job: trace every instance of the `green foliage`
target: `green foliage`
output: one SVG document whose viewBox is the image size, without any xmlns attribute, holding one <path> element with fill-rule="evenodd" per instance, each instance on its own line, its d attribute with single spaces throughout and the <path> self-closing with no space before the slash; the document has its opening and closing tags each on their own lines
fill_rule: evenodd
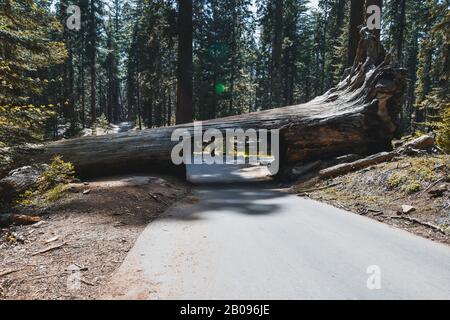
<svg viewBox="0 0 450 320">
<path fill-rule="evenodd" d="M 68 184 L 59 184 L 54 187 L 47 190 L 38 191 L 40 190 L 33 191 L 29 190 L 20 196 L 17 204 L 23 207 L 31 207 L 29 206 L 38 207 L 45 206 L 45 205 L 53 203 L 61 199 L 66 195 L 69 188 Z"/>
<path fill-rule="evenodd" d="M 418 117 L 416 117 L 416 122 L 421 122 L 426 125 L 437 130 L 439 144 L 444 150 L 449 151 L 449 128 L 450 122 L 449 118 L 450 82 L 450 13 L 448 6 L 445 2 L 430 1 L 429 12 L 427 19 L 427 35 L 422 41 L 419 56 L 419 66 L 417 72 L 418 83 L 416 89 L 417 98 L 416 105 Z"/>
<path fill-rule="evenodd" d="M 328 13 L 320 11 L 309 12 L 306 0 L 295 1 L 289 0 L 283 2 L 283 28 L 277 28 L 276 4 L 280 1 L 274 0 L 268 1 L 258 1 L 258 18 L 260 22 L 261 34 L 254 55 L 256 72 L 255 103 L 255 109 L 266 109 L 304 102 L 323 92 L 323 86 L 321 80 L 325 79 L 326 75 L 320 60 L 323 56 L 325 48 L 325 30 L 331 23 L 331 19 L 324 18 L 330 11 L 329 5 L 326 9 Z M 274 36 L 283 37 L 281 52 L 281 65 L 274 71 Z M 280 88 L 273 83 L 281 82 L 282 95 L 279 94 Z"/>
<path fill-rule="evenodd" d="M 418 192 L 422 189 L 422 184 L 418 181 L 412 181 L 412 182 L 402 187 L 402 191 L 407 194 L 412 194 Z"/>
<path fill-rule="evenodd" d="M 29 142 L 38 142 L 49 136 L 54 139 L 74 136 L 87 126 L 105 131 L 109 122 L 136 121 L 148 127 L 174 124 L 177 95 L 177 1 L 153 0 L 0 0 L 0 166 L 5 167 L 12 159 L 8 148 Z M 347 65 L 349 10 L 349 0 L 318 0 L 316 8 L 310 8 L 308 0 L 193 0 L 194 37 L 193 48 L 193 99 L 196 119 L 201 120 L 305 102 L 326 91 L 340 80 Z M 449 151 L 449 21 L 448 4 L 441 0 L 411 1 L 387 0 L 383 3 L 383 43 L 394 56 L 395 63 L 407 68 L 410 82 L 403 110 L 403 128 L 410 133 L 411 123 L 418 122 L 421 129 L 435 128 L 439 145 Z M 68 4 L 79 5 L 82 13 L 81 30 L 75 32 L 65 27 Z M 282 2 L 282 20 L 277 10 Z"/>
<path fill-rule="evenodd" d="M 48 168 L 40 177 L 38 183 L 38 190 L 41 192 L 54 188 L 59 185 L 64 184 L 70 183 L 74 179 L 75 171 L 74 166 L 70 163 L 64 161 L 59 157 L 55 157 L 52 161 Z"/>
<path fill-rule="evenodd" d="M 36 142 L 44 140 L 44 133 L 43 128 L 46 120 L 55 115 L 51 105 L 49 106 L 41 106 L 37 107 L 34 105 L 10 105 L 7 104 L 0 106 L 0 144 L 5 147 L 12 146 L 29 142 Z"/>
<path fill-rule="evenodd" d="M 391 190 L 399 186 L 405 181 L 407 177 L 403 174 L 396 172 L 395 172 L 389 178 L 388 177 L 387 184 Z"/>
<path fill-rule="evenodd" d="M 41 95 L 48 82 L 42 75 L 41 71 L 55 64 L 62 63 L 66 57 L 66 51 L 63 43 L 50 41 L 48 37 L 50 33 L 59 31 L 61 27 L 52 17 L 45 6 L 36 4 L 33 0 L 7 0 L 0 3 L 0 147 L 6 147 L 24 143 L 37 141 L 43 139 L 43 126 L 48 118 L 54 116 L 50 106 L 44 106 L 39 103 L 37 97 Z"/>
<path fill-rule="evenodd" d="M 440 178 L 443 170 L 445 172 L 449 170 L 448 163 L 448 156 L 441 156 L 439 157 L 430 157 L 408 158 L 398 163 L 397 167 L 394 171 L 389 173 L 385 183 L 386 187 L 390 190 L 398 190 L 406 194 L 410 194 L 415 193 L 421 190 L 426 186 Z"/>
<path fill-rule="evenodd" d="M 32 190 L 27 190 L 24 194 L 20 195 L 19 199 L 16 203 L 25 207 L 32 206 L 36 206 L 38 207 L 50 203 L 52 203 L 62 198 L 67 192 L 69 188 L 68 184 L 73 181 L 75 173 L 74 167 L 71 163 L 65 162 L 59 157 L 55 157 L 45 171 L 39 177 L 36 189 Z"/>
<path fill-rule="evenodd" d="M 103 113 L 101 116 L 97 118 L 93 126 L 94 135 L 108 133 L 109 126 L 109 122 L 105 115 Z"/>
<path fill-rule="evenodd" d="M 23 193 L 23 194 L 19 196 L 19 200 L 16 202 L 20 205 L 26 207 L 30 206 L 34 204 L 34 198 L 35 194 L 30 190 L 28 190 Z"/>
<path fill-rule="evenodd" d="M 53 203 L 61 199 L 66 195 L 69 188 L 70 187 L 66 184 L 60 184 L 46 191 L 43 195 L 43 199 L 44 203 Z"/>
<path fill-rule="evenodd" d="M 450 153 L 450 103 L 446 103 L 443 107 L 443 109 L 441 113 L 441 121 L 436 123 L 437 133 L 437 142 L 440 147 L 448 154 Z"/>
</svg>

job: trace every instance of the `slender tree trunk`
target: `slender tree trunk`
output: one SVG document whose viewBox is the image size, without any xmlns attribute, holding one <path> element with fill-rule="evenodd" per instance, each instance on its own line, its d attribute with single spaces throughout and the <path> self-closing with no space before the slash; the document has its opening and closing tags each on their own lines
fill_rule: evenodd
<svg viewBox="0 0 450 320">
<path fill-rule="evenodd" d="M 351 8 L 350 19 L 349 34 L 348 53 L 348 57 L 347 66 L 352 66 L 355 59 L 359 41 L 360 41 L 359 27 L 363 25 L 364 21 L 364 0 L 351 0 Z"/>
<path fill-rule="evenodd" d="M 91 87 L 90 89 L 91 93 L 90 99 L 91 97 L 91 104 L 90 108 L 91 118 L 91 125 L 95 124 L 96 118 L 96 103 L 97 105 L 96 96 L 96 83 L 97 79 L 96 72 L 96 49 L 97 43 L 96 39 L 97 35 L 96 36 L 97 28 L 96 24 L 95 7 L 94 0 L 91 0 L 90 11 L 91 9 L 90 16 L 91 21 L 90 40 L 90 65 Z"/>
<path fill-rule="evenodd" d="M 216 88 L 217 82 L 217 65 L 214 65 L 213 75 L 214 73 L 212 86 L 213 96 L 213 100 L 211 108 L 207 111 L 209 111 L 208 116 L 208 120 L 211 119 L 215 119 L 217 114 L 216 112 L 217 110 L 217 94 L 218 96 L 217 90 L 217 86 Z"/>
<path fill-rule="evenodd" d="M 345 12 L 345 8 L 346 0 L 338 0 L 338 1 L 335 6 L 335 22 L 334 24 L 331 38 L 334 43 L 337 44 L 338 40 L 342 33 L 344 24 Z M 334 85 L 336 64 L 337 64 L 336 57 L 337 56 L 333 55 L 332 60 L 333 61 L 330 66 L 329 75 L 329 82 L 332 86 Z"/>
<path fill-rule="evenodd" d="M 231 52 L 232 56 L 231 63 L 231 70 L 230 89 L 230 94 L 228 115 L 233 115 L 234 101 L 235 79 L 236 66 L 237 62 L 236 41 L 237 41 L 236 36 L 236 32 L 237 14 L 236 1 L 234 0 L 233 3 L 233 12 L 232 27 Z"/>
<path fill-rule="evenodd" d="M 80 75 L 81 83 L 81 89 L 80 87 L 81 93 L 81 111 L 80 119 L 82 124 L 82 128 L 85 129 L 86 125 L 86 116 L 85 118 L 86 110 L 86 105 L 85 86 L 85 79 L 84 60 L 84 55 L 82 52 L 81 55 Z"/>
<path fill-rule="evenodd" d="M 142 130 L 142 120 L 141 103 L 141 90 L 140 79 L 140 75 L 138 71 L 137 76 L 137 106 L 138 122 L 139 130 Z"/>
<path fill-rule="evenodd" d="M 171 120 L 172 116 L 172 98 L 171 89 L 169 85 L 169 89 L 167 95 L 168 95 L 167 112 L 167 126 L 171 126 L 172 124 Z"/>
<path fill-rule="evenodd" d="M 398 63 L 401 63 L 403 58 L 403 52 L 404 32 L 405 27 L 406 11 L 406 0 L 401 0 L 400 7 L 400 17 L 398 35 L 396 46 L 396 48 L 397 54 L 396 54 Z"/>
<path fill-rule="evenodd" d="M 73 57 L 73 53 L 71 49 L 70 51 L 69 72 L 69 83 L 70 91 L 68 99 L 69 99 L 69 109 L 71 125 L 71 129 L 74 130 L 76 127 L 77 120 L 76 115 L 75 108 L 75 104 L 74 83 L 74 72 Z"/>
<path fill-rule="evenodd" d="M 281 73 L 282 55 L 283 31 L 283 15 L 283 8 L 284 0 L 275 0 L 275 19 L 274 34 L 272 48 L 271 92 L 271 107 L 280 107 L 282 100 L 282 77 Z"/>
<path fill-rule="evenodd" d="M 149 100 L 146 101 L 147 115 L 146 124 L 148 128 L 151 128 L 155 126 L 155 116 L 156 106 L 158 102 L 157 101 L 154 97 L 157 97 L 157 88 L 153 89 L 155 90 L 151 90 Z"/>
<path fill-rule="evenodd" d="M 325 10 L 324 19 L 322 29 L 322 33 L 320 49 L 321 53 L 320 78 L 320 82 L 321 94 L 328 89 L 325 84 L 326 70 L 325 71 L 327 49 L 328 45 L 327 36 L 327 29 L 329 19 L 328 15 L 329 15 L 328 5 L 329 5 L 326 1 L 325 3 Z"/>
<path fill-rule="evenodd" d="M 108 81 L 107 97 L 106 116 L 109 122 L 112 123 L 114 119 L 113 113 L 114 97 L 114 81 L 113 79 L 114 75 L 113 50 L 114 50 L 112 46 L 112 35 L 109 35 L 108 44 L 109 53 L 107 59 Z"/>
<path fill-rule="evenodd" d="M 193 43 L 192 45 L 193 37 L 192 4 L 192 0 L 178 0 L 178 8 L 179 12 L 178 17 L 178 34 L 179 38 L 178 49 L 178 77 L 177 100 L 176 118 L 177 124 L 190 123 L 193 119 Z"/>
</svg>

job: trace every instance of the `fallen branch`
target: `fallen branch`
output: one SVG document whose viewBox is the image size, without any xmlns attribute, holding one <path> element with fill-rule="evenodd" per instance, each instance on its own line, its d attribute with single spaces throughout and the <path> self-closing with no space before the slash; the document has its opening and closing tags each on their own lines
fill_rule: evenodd
<svg viewBox="0 0 450 320">
<path fill-rule="evenodd" d="M 348 173 L 358 171 L 374 165 L 390 161 L 399 155 L 403 154 L 409 150 L 415 149 L 422 150 L 427 150 L 435 146 L 435 139 L 428 135 L 424 135 L 408 143 L 392 152 L 384 152 L 373 155 L 366 158 L 349 163 L 345 163 L 334 166 L 320 171 L 319 175 L 321 179 L 328 179 L 347 174 Z"/>
<path fill-rule="evenodd" d="M 432 188 L 441 182 L 445 180 L 445 177 L 443 177 L 441 178 L 436 181 L 432 183 L 424 190 L 418 195 L 421 196 L 431 189 Z"/>
<path fill-rule="evenodd" d="M 369 214 L 369 212 L 373 213 L 374 216 L 379 216 L 385 214 L 382 211 L 374 209 L 366 208 L 361 211 L 360 215 L 365 216 Z"/>
<path fill-rule="evenodd" d="M 22 271 L 25 268 L 22 268 L 18 269 L 8 270 L 0 273 L 0 277 L 1 277 L 14 273 Z"/>
<path fill-rule="evenodd" d="M 424 226 L 425 226 L 432 229 L 445 235 L 446 234 L 444 230 L 438 226 L 435 225 L 427 222 L 422 221 L 418 219 L 412 217 L 400 216 L 390 216 L 389 218 L 391 219 L 404 220 Z"/>
<path fill-rule="evenodd" d="M 80 281 L 85 284 L 91 286 L 95 286 L 95 284 L 88 281 L 84 279 L 81 279 Z"/>
<path fill-rule="evenodd" d="M 51 278 L 59 276 L 60 276 L 64 273 L 54 273 L 56 274 L 51 274 L 47 275 L 39 276 L 32 278 L 26 279 L 25 282 L 29 282 L 45 279 Z"/>
<path fill-rule="evenodd" d="M 40 251 L 33 254 L 31 255 L 34 256 L 39 255 L 45 253 L 58 249 L 64 246 L 65 245 L 67 244 L 65 243 L 61 243 L 63 244 L 60 244 L 48 247 Z"/>
<path fill-rule="evenodd" d="M 167 202 L 160 198 L 156 196 L 151 193 L 149 193 L 150 197 L 152 197 L 155 201 L 160 202 L 167 206 L 169 206 L 169 204 Z"/>
<path fill-rule="evenodd" d="M 350 163 L 343 164 L 339 165 L 329 168 L 320 171 L 319 175 L 321 179 L 325 179 L 332 178 L 363 169 L 380 163 L 387 162 L 391 160 L 396 156 L 396 152 L 382 152 L 360 160 Z"/>
<path fill-rule="evenodd" d="M 292 174 L 295 176 L 301 176 L 306 174 L 314 170 L 315 170 L 319 169 L 322 164 L 322 161 L 318 161 L 314 162 L 301 166 L 294 167 L 292 170 Z"/>
<path fill-rule="evenodd" d="M 323 187 L 299 191 L 298 195 L 300 196 L 301 195 L 307 193 L 309 193 L 317 191 L 323 190 L 337 186 L 343 184 L 340 182 L 338 183 L 336 183 L 328 185 Z"/>
</svg>

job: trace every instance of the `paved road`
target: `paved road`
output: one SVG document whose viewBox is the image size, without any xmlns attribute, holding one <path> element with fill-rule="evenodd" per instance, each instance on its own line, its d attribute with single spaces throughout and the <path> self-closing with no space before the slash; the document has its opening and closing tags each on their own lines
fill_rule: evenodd
<svg viewBox="0 0 450 320">
<path fill-rule="evenodd" d="M 198 201 L 172 209 L 161 218 L 148 226 L 109 285 L 107 298 L 144 299 L 450 299 L 450 248 L 418 237 L 401 230 L 313 201 L 289 195 L 275 190 L 266 183 L 205 185 L 196 186 L 195 195 Z M 229 167 L 210 169 L 191 167 L 188 171 L 190 180 L 203 183 L 230 180 L 230 175 L 239 180 L 248 178 L 249 169 L 244 176 L 230 171 Z M 373 285 L 381 284 L 381 289 L 370 290 L 367 285 L 369 276 Z"/>
</svg>

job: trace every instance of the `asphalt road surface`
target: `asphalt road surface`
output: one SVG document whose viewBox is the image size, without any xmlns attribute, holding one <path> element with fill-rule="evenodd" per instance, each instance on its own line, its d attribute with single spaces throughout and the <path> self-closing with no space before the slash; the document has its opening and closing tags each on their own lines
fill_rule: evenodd
<svg viewBox="0 0 450 320">
<path fill-rule="evenodd" d="M 304 199 L 278 191 L 266 182 L 244 183 L 256 175 L 264 175 L 261 168 L 247 168 L 237 172 L 235 167 L 225 166 L 220 167 L 190 166 L 188 170 L 188 179 L 198 184 L 194 189 L 195 198 L 190 203 L 174 207 L 161 218 L 150 224 L 142 234 L 134 247 L 107 287 L 105 298 L 128 299 L 367 299 L 450 299 L 450 247 L 427 240 L 369 219 L 310 200 Z"/>
</svg>

